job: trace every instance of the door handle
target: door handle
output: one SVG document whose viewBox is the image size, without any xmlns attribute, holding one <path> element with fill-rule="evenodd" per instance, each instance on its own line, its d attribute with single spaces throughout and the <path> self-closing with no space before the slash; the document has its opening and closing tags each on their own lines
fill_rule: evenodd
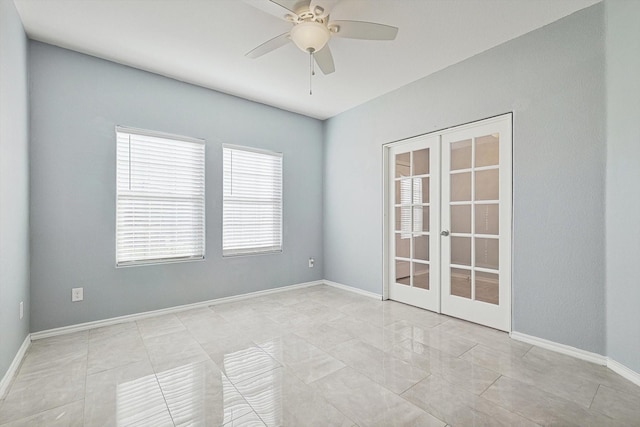
<svg viewBox="0 0 640 427">
<path fill-rule="evenodd" d="M 440 232 L 441 236 L 449 236 L 450 232 L 448 230 L 444 230 Z"/>
</svg>

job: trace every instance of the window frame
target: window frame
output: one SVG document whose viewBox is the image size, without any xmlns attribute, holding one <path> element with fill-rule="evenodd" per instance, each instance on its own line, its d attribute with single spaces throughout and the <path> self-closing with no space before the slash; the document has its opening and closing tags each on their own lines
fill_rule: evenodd
<svg viewBox="0 0 640 427">
<path fill-rule="evenodd" d="M 223 157 L 222 178 L 222 242 L 221 242 L 223 258 L 229 258 L 245 256 L 255 256 L 282 253 L 284 248 L 284 229 L 283 225 L 284 219 L 284 157 L 283 153 L 269 150 L 246 146 L 231 144 L 222 144 Z M 280 159 L 280 167 L 279 171 L 280 179 L 280 196 L 278 208 L 279 210 L 279 246 L 274 250 L 275 245 L 263 250 L 256 250 L 256 246 L 249 248 L 240 249 L 236 248 L 229 249 L 225 249 L 225 228 L 224 224 L 225 214 L 225 163 L 224 165 L 225 150 L 240 151 L 269 156 Z"/>
<path fill-rule="evenodd" d="M 206 163 L 206 142 L 204 139 L 162 132 L 117 125 L 115 128 L 116 140 L 116 169 L 115 173 L 116 185 L 116 192 L 115 200 L 116 204 L 115 215 L 115 268 L 124 268 L 149 265 L 158 265 L 178 263 L 198 261 L 202 261 L 206 259 Z M 201 158 L 202 170 L 202 193 L 201 198 L 190 198 L 190 200 L 201 200 L 201 211 L 202 219 L 202 232 L 201 236 L 202 248 L 202 253 L 197 255 L 173 257 L 167 258 L 141 259 L 126 261 L 119 261 L 118 258 L 119 207 L 120 191 L 118 181 L 119 177 L 118 172 L 118 135 L 120 133 L 145 137 L 158 138 L 176 142 L 189 143 L 197 144 L 202 146 L 202 154 Z"/>
</svg>

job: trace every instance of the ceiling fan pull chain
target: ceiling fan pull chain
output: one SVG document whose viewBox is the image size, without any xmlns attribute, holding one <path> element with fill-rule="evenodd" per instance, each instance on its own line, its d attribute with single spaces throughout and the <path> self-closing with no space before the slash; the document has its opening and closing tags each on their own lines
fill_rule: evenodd
<svg viewBox="0 0 640 427">
<path fill-rule="evenodd" d="M 312 76 L 314 75 L 313 64 L 313 51 L 311 50 L 309 50 L 310 56 L 310 77 L 309 81 L 310 87 L 309 95 L 312 95 Z"/>
</svg>

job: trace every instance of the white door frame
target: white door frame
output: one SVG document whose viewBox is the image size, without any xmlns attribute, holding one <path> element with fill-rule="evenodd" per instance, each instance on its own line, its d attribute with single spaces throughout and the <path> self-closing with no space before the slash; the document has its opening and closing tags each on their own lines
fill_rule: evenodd
<svg viewBox="0 0 640 427">
<path fill-rule="evenodd" d="M 404 144 L 413 139 L 431 136 L 436 136 L 441 137 L 446 134 L 472 128 L 481 124 L 487 124 L 504 120 L 507 118 L 511 121 L 511 147 L 513 147 L 513 112 L 479 120 L 461 125 L 443 129 L 390 142 L 382 145 L 383 195 L 382 199 L 383 211 L 383 224 L 382 228 L 383 236 L 383 279 L 382 300 L 389 300 L 390 248 L 390 233 L 391 233 L 389 221 L 390 216 L 390 201 L 389 172 L 390 148 L 396 146 Z M 503 209 L 509 209 L 510 223 L 503 225 L 509 229 L 509 240 L 510 261 L 508 265 L 508 278 L 507 301 L 509 302 L 510 310 L 507 332 L 511 332 L 512 328 L 513 310 L 513 295 L 512 291 L 513 285 L 512 277 L 513 265 L 513 187 L 509 188 L 509 197 L 507 206 Z M 510 157 L 509 162 L 511 169 L 511 179 L 513 179 L 513 161 L 512 157 L 513 149 L 509 150 Z"/>
</svg>

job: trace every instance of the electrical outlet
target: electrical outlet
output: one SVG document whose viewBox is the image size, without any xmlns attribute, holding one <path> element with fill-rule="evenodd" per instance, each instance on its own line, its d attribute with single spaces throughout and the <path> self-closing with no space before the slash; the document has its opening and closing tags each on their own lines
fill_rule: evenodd
<svg viewBox="0 0 640 427">
<path fill-rule="evenodd" d="M 19 316 L 20 320 L 22 320 L 24 316 L 24 304 L 22 300 L 19 304 Z"/>
<path fill-rule="evenodd" d="M 84 300 L 83 299 L 83 288 L 72 288 L 72 302 L 76 302 Z"/>
<path fill-rule="evenodd" d="M 314 258 L 309 258 L 308 262 L 308 266 L 309 268 L 313 268 L 314 266 L 314 262 L 315 262 Z"/>
</svg>

